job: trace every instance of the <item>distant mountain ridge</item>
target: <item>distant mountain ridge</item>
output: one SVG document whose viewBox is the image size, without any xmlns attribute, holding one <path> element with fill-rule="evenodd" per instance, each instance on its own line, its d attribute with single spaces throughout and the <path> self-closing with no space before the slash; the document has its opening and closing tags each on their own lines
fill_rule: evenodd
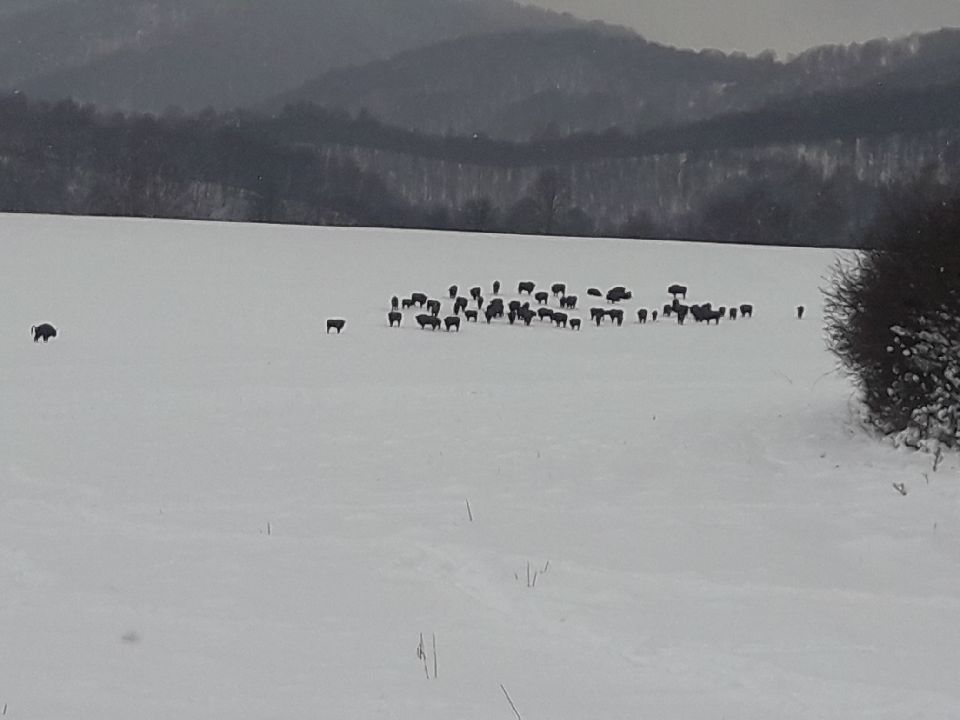
<svg viewBox="0 0 960 720">
<path fill-rule="evenodd" d="M 296 90 L 279 95 L 263 107 L 277 111 L 283 104 L 305 101 L 355 112 L 364 109 L 390 123 L 427 132 L 480 133 L 510 139 L 562 135 L 580 131 L 600 132 L 613 126 L 628 132 L 664 125 L 702 120 L 719 114 L 754 110 L 774 102 L 826 91 L 838 91 L 873 84 L 901 87 L 921 87 L 960 80 L 960 30 L 947 30 L 890 41 L 880 40 L 858 45 L 815 48 L 785 63 L 768 56 L 749 57 L 712 51 L 693 52 L 660 45 L 633 34 L 612 34 L 587 27 L 540 34 L 521 32 L 460 38 L 409 51 L 367 65 L 330 71 Z"/>
<path fill-rule="evenodd" d="M 578 19 L 505 0 L 45 0 L 39 4 L 11 6 L 0 17 L 0 86 L 50 100 L 68 97 L 110 108 L 158 113 L 171 105 L 194 111 L 208 106 L 226 108 L 254 104 L 336 67 L 359 64 L 452 37 L 525 28 L 545 30 L 577 26 Z"/>
</svg>

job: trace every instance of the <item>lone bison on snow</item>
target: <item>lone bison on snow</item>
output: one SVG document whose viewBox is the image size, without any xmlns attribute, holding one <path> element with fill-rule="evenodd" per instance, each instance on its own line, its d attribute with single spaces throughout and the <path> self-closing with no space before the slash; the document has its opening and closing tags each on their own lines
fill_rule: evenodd
<svg viewBox="0 0 960 720">
<path fill-rule="evenodd" d="M 52 337 L 57 337 L 57 330 L 50 323 L 44 323 L 31 328 L 34 338 L 34 342 L 38 342 L 38 340 L 42 338 L 45 343 Z"/>
<path fill-rule="evenodd" d="M 345 326 L 346 321 L 343 319 L 328 319 L 326 322 L 326 332 L 328 335 L 331 329 L 336 329 L 338 335 Z"/>
</svg>

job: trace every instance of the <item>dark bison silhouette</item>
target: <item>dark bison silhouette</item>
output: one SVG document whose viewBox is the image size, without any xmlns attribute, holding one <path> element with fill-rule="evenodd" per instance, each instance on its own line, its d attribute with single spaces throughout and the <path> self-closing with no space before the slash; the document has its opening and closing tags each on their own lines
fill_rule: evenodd
<svg viewBox="0 0 960 720">
<path fill-rule="evenodd" d="M 587 290 L 587 295 L 591 296 L 600 297 L 604 296 L 598 288 L 592 287 Z"/>
<path fill-rule="evenodd" d="M 508 307 L 509 311 L 516 313 L 520 310 L 521 306 L 521 302 L 518 300 L 513 300 L 509 302 Z"/>
<path fill-rule="evenodd" d="M 402 309 L 408 309 L 412 307 L 414 303 L 413 299 L 406 298 L 402 300 L 401 305 Z"/>
<path fill-rule="evenodd" d="M 741 317 L 748 317 L 752 318 L 753 308 L 752 304 L 741 304 L 739 307 Z"/>
<path fill-rule="evenodd" d="M 646 324 L 648 316 L 648 310 L 643 308 L 642 308 L 637 311 L 638 322 Z"/>
<path fill-rule="evenodd" d="M 690 309 L 688 306 L 681 304 L 677 306 L 675 311 L 677 316 L 677 320 L 679 325 L 683 325 Z"/>
<path fill-rule="evenodd" d="M 326 332 L 329 333 L 331 329 L 335 329 L 339 335 L 345 325 L 346 321 L 343 319 L 335 319 L 328 319 L 326 322 Z"/>
<path fill-rule="evenodd" d="M 416 319 L 421 328 L 424 329 L 429 325 L 432 330 L 436 330 L 440 325 L 440 319 L 434 316 L 426 314 L 417 314 Z"/>
<path fill-rule="evenodd" d="M 494 295 L 498 295 L 500 291 L 501 285 L 500 281 L 496 280 L 495 282 L 494 280 L 492 287 L 492 291 Z"/>
<path fill-rule="evenodd" d="M 472 321 L 476 322 L 478 318 L 478 311 L 476 310 L 465 309 L 464 314 L 468 322 L 472 320 Z"/>
<path fill-rule="evenodd" d="M 569 320 L 569 325 L 570 329 L 575 330 L 580 330 L 581 326 L 581 320 L 578 318 L 573 318 Z"/>
<path fill-rule="evenodd" d="M 563 283 L 556 283 L 551 286 L 551 291 L 554 296 L 560 296 L 565 295 L 566 289 L 566 285 Z"/>
<path fill-rule="evenodd" d="M 497 306 L 490 304 L 487 308 L 484 314 L 486 320 L 488 324 L 494 319 L 498 316 L 498 311 Z"/>
<path fill-rule="evenodd" d="M 438 316 L 441 308 L 441 304 L 439 300 L 428 300 L 426 304 L 428 310 L 434 317 Z"/>
<path fill-rule="evenodd" d="M 493 313 L 494 317 L 503 317 L 505 314 L 505 310 L 502 298 L 495 298 L 490 301 L 487 307 L 488 311 Z"/>
<path fill-rule="evenodd" d="M 560 298 L 560 307 L 570 309 L 575 309 L 578 299 L 577 295 L 568 295 Z"/>
<path fill-rule="evenodd" d="M 673 311 L 673 306 L 669 304 L 665 304 L 662 309 L 664 317 L 670 317 Z"/>
<path fill-rule="evenodd" d="M 517 318 L 517 312 L 514 310 L 510 310 L 507 314 L 507 318 L 510 325 L 514 324 Z"/>
<path fill-rule="evenodd" d="M 518 284 L 518 294 L 523 294 L 525 291 L 528 295 L 532 294 L 535 288 L 535 283 L 530 281 L 523 281 Z"/>
<path fill-rule="evenodd" d="M 468 301 L 465 297 L 460 296 L 455 299 L 453 308 L 454 314 L 459 314 L 460 311 L 464 311 L 467 309 Z"/>
<path fill-rule="evenodd" d="M 526 326 L 529 326 L 534 318 L 536 317 L 536 313 L 532 310 L 527 307 L 520 309 L 518 315 L 523 321 Z"/>
<path fill-rule="evenodd" d="M 542 322 L 546 318 L 552 319 L 554 315 L 554 311 L 550 308 L 538 308 L 537 315 Z"/>
<path fill-rule="evenodd" d="M 417 304 L 419 307 L 423 307 L 427 303 L 428 297 L 425 293 L 413 293 L 410 298 L 412 302 Z"/>
<path fill-rule="evenodd" d="M 736 320 L 737 318 L 738 309 L 735 307 L 731 307 L 729 310 L 729 318 L 732 320 Z"/>
<path fill-rule="evenodd" d="M 658 310 L 654 309 L 651 314 L 652 320 L 654 322 L 656 322 L 658 318 Z"/>
<path fill-rule="evenodd" d="M 445 330 L 449 332 L 451 328 L 455 328 L 459 332 L 461 320 L 459 316 L 453 315 L 455 316 L 449 316 L 444 319 Z"/>
<path fill-rule="evenodd" d="M 591 320 L 595 321 L 598 326 L 600 325 L 603 320 L 605 316 L 605 310 L 602 308 L 594 307 L 590 309 L 590 314 Z"/>
<path fill-rule="evenodd" d="M 397 311 L 392 311 L 388 313 L 388 319 L 390 327 L 393 327 L 394 323 L 396 323 L 397 327 L 400 327 L 403 316 L 401 312 Z"/>
<path fill-rule="evenodd" d="M 472 299 L 476 301 L 481 297 L 482 289 L 478 286 L 474 286 L 476 287 L 471 288 L 469 292 Z"/>
<path fill-rule="evenodd" d="M 558 328 L 567 326 L 568 318 L 568 314 L 556 311 L 552 314 L 552 319 Z"/>
<path fill-rule="evenodd" d="M 604 312 L 611 318 L 611 320 L 621 327 L 623 322 L 624 316 L 624 312 L 620 309 L 611 309 Z"/>
<path fill-rule="evenodd" d="M 398 298 L 395 294 L 391 299 L 391 309 L 396 311 L 399 307 L 399 300 Z"/>
<path fill-rule="evenodd" d="M 798 319 L 802 319 L 805 311 L 805 307 L 803 305 L 799 305 L 796 309 Z"/>
<path fill-rule="evenodd" d="M 57 337 L 57 331 L 50 323 L 42 323 L 42 324 L 30 327 L 34 338 L 34 342 L 38 342 L 41 338 L 45 343 L 52 337 Z"/>
<path fill-rule="evenodd" d="M 607 301 L 614 303 L 624 300 L 628 300 L 632 298 L 632 293 L 622 286 L 618 286 L 610 289 L 607 293 L 606 296 Z"/>
<path fill-rule="evenodd" d="M 547 303 L 549 296 L 547 292 L 540 291 L 535 294 L 534 297 L 537 303 L 542 305 Z"/>
<path fill-rule="evenodd" d="M 455 299 L 457 295 L 458 291 L 458 285 L 451 285 L 448 289 L 449 299 Z"/>
<path fill-rule="evenodd" d="M 677 284 L 673 284 L 668 287 L 667 292 L 674 296 L 674 300 L 679 294 L 686 300 L 687 287 L 682 285 Z"/>
</svg>

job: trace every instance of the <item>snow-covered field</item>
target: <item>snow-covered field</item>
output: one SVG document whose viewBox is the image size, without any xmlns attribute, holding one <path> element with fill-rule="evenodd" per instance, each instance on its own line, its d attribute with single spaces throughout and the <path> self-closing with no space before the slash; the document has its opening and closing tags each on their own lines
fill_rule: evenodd
<svg viewBox="0 0 960 720">
<path fill-rule="evenodd" d="M 96 719 L 515 718 L 501 683 L 524 719 L 755 719 L 960 718 L 960 487 L 952 454 L 933 473 L 931 458 L 881 444 L 855 428 L 852 385 L 837 374 L 822 339 L 819 287 L 834 257 L 831 251 L 602 240 L 579 240 L 101 219 L 0 216 L 0 702 L 7 720 Z M 628 285 L 634 292 L 623 328 L 585 324 L 582 331 L 471 323 L 459 334 L 418 330 L 409 311 L 402 330 L 385 327 L 389 296 L 420 290 L 442 298 L 449 284 L 489 286 L 496 278 L 510 300 L 518 280 L 566 281 L 587 315 L 586 286 Z M 691 302 L 755 303 L 755 318 L 713 325 L 635 324 L 635 307 L 663 305 L 668 282 L 688 283 Z M 53 322 L 61 334 L 47 345 L 32 343 L 30 325 Z M 324 335 L 324 320 L 335 315 L 349 321 L 343 335 Z M 417 658 L 422 633 L 427 661 Z"/>
</svg>

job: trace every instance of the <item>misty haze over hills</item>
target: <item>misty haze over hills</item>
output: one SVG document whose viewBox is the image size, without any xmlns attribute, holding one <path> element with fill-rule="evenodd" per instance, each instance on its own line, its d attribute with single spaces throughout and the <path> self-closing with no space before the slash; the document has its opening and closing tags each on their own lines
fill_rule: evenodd
<svg viewBox="0 0 960 720">
<path fill-rule="evenodd" d="M 809 244 L 851 244 L 857 229 L 914 182 L 944 187 L 957 182 L 960 31 L 948 29 L 891 40 L 813 48 L 786 62 L 774 55 L 684 50 L 651 41 L 629 30 L 500 0 L 42 0 L 4 4 L 0 10 L 0 87 L 23 91 L 0 108 L 7 122 L 0 152 L 8 172 L 0 181 L 0 210 L 121 214 L 337 224 L 375 224 L 533 232 L 562 226 L 570 235 L 595 233 Z M 569 203 L 566 223 L 538 222 L 531 191 L 548 174 Z M 39 103 L 70 97 L 98 108 Z M 158 114 L 158 119 L 109 115 L 113 110 Z"/>
</svg>

